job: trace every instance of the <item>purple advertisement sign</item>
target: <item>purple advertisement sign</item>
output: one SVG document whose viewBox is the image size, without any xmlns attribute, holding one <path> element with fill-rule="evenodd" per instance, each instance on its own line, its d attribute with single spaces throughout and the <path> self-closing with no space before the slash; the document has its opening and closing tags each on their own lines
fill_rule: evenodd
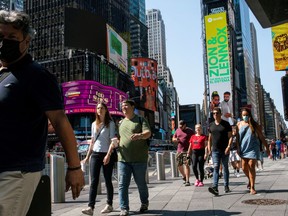
<svg viewBox="0 0 288 216">
<path fill-rule="evenodd" d="M 79 81 L 74 81 L 63 83 L 62 87 L 64 99 L 65 112 L 66 114 L 79 113 L 95 113 L 96 109 L 96 105 L 100 102 L 104 102 L 107 106 L 111 115 L 119 115 L 123 116 L 123 113 L 119 109 L 119 105 L 123 100 L 127 99 L 127 94 L 113 87 L 103 85 L 95 81 L 85 80 L 81 80 Z"/>
</svg>

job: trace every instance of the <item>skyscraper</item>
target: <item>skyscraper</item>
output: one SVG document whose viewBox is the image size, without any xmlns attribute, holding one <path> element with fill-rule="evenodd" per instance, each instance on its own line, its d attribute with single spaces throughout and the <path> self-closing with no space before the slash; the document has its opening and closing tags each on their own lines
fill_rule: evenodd
<svg viewBox="0 0 288 216">
<path fill-rule="evenodd" d="M 131 49 L 131 56 L 134 57 L 148 57 L 148 29 L 146 25 L 145 2 L 145 0 L 130 0 L 130 29 Z"/>
<path fill-rule="evenodd" d="M 148 48 L 149 58 L 151 58 L 157 60 L 158 64 L 158 77 L 164 78 L 166 82 L 167 80 L 167 73 L 166 66 L 167 68 L 166 51 L 166 46 L 165 29 L 164 20 L 163 22 L 162 16 L 160 11 L 156 9 L 152 9 L 147 11 L 146 19 L 146 23 L 148 28 Z"/>
</svg>

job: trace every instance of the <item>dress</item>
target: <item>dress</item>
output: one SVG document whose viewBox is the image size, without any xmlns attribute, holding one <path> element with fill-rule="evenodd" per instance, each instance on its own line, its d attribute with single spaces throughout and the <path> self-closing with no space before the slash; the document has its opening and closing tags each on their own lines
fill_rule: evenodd
<svg viewBox="0 0 288 216">
<path fill-rule="evenodd" d="M 241 158 L 256 159 L 258 160 L 260 155 L 260 144 L 258 138 L 257 139 L 256 135 L 252 134 L 252 132 L 250 128 L 247 129 L 245 134 L 245 128 L 250 126 L 246 125 L 248 126 L 242 126 L 239 131 L 240 141 L 241 139 L 240 148 L 240 156 Z M 243 136 L 244 134 L 244 138 Z"/>
</svg>

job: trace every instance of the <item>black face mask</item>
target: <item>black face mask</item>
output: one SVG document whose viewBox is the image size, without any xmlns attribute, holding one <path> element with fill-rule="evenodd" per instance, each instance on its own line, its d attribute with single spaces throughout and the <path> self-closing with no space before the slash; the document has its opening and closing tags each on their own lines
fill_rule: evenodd
<svg viewBox="0 0 288 216">
<path fill-rule="evenodd" d="M 19 49 L 19 45 L 22 41 L 11 40 L 7 39 L 2 39 L 2 41 L 0 41 L 0 60 L 1 60 L 8 63 L 12 62 L 20 58 L 23 53 L 21 53 Z"/>
</svg>

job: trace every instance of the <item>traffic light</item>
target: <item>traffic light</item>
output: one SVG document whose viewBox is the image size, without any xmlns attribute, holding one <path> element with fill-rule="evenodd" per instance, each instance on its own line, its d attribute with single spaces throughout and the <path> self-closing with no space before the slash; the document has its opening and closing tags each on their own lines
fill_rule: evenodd
<svg viewBox="0 0 288 216">
<path fill-rule="evenodd" d="M 282 89 L 283 100 L 284 112 L 284 117 L 287 122 L 288 120 L 288 74 L 285 75 L 287 76 L 283 76 L 281 79 Z"/>
</svg>

